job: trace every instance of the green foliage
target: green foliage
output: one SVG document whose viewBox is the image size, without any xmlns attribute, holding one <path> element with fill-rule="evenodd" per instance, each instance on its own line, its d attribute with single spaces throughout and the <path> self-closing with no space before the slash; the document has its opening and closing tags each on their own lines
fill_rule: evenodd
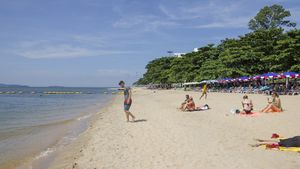
<svg viewBox="0 0 300 169">
<path fill-rule="evenodd" d="M 252 19 L 248 22 L 249 29 L 256 31 L 257 30 L 266 30 L 272 28 L 279 28 L 283 26 L 291 27 L 295 27 L 296 25 L 297 24 L 288 20 L 283 20 L 287 17 L 291 16 L 290 12 L 289 11 L 284 9 L 281 5 L 275 5 L 277 4 L 270 6 L 266 6 L 260 10 L 258 14 Z"/>
<path fill-rule="evenodd" d="M 275 72 L 296 71 L 300 72 L 300 30 L 296 29 L 285 32 L 281 26 L 293 26 L 294 24 L 289 21 L 284 20 L 285 17 L 290 16 L 289 12 L 284 10 L 281 6 L 277 5 L 263 8 L 257 15 L 253 21 L 251 20 L 249 24 L 255 22 L 254 26 L 252 25 L 255 31 L 246 34 L 235 39 L 225 39 L 218 45 L 209 44 L 200 48 L 198 52 L 194 52 L 188 53 L 182 57 L 164 57 L 155 59 L 149 62 L 146 67 L 147 71 L 137 84 L 164 83 L 180 83 L 194 81 L 198 81 L 228 77 L 235 77 L 256 75 L 272 71 Z"/>
</svg>

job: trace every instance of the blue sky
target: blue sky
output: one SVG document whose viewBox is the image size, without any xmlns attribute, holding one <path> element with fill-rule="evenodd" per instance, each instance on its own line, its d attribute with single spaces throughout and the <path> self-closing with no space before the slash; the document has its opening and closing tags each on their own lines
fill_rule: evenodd
<svg viewBox="0 0 300 169">
<path fill-rule="evenodd" d="M 38 86 L 58 85 L 67 86 L 115 86 L 121 78 L 130 84 L 138 79 L 145 71 L 145 65 L 152 59 L 167 55 L 168 49 L 177 52 L 190 52 L 196 47 L 200 47 L 209 43 L 216 43 L 225 38 L 233 38 L 248 32 L 247 23 L 264 5 L 281 4 L 293 14 L 290 19 L 300 24 L 300 0 L 241 0 L 237 1 L 231 0 L 150 0 L 50 0 L 0 0 L 0 19 L 1 23 L 0 30 L 0 83 L 19 84 Z"/>
</svg>

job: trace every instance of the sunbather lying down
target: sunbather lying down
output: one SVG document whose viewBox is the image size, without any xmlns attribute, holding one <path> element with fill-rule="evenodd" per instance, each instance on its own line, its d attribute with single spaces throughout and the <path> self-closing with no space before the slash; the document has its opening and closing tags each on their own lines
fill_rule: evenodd
<svg viewBox="0 0 300 169">
<path fill-rule="evenodd" d="M 206 104 L 203 106 L 195 107 L 190 109 L 184 110 L 187 111 L 191 111 L 189 112 L 194 111 L 201 111 L 210 109 L 208 105 Z"/>
<path fill-rule="evenodd" d="M 249 146 L 255 147 L 264 146 L 268 149 L 276 148 L 281 150 L 288 151 L 290 147 L 291 148 L 293 148 L 289 150 L 300 152 L 300 136 L 296 136 L 294 137 L 285 139 L 275 138 L 278 140 L 270 140 L 254 139 L 259 142 L 261 142 L 260 143 L 252 145 Z M 276 137 L 271 137 L 274 138 Z"/>
</svg>

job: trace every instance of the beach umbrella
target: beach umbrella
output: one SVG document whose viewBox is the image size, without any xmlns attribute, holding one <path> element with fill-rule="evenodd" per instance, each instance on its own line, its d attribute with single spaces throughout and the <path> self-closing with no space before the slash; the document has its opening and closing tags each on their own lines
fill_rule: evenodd
<svg viewBox="0 0 300 169">
<path fill-rule="evenodd" d="M 232 78 L 226 78 L 224 79 L 225 81 L 226 82 L 228 83 L 234 81 L 234 79 Z"/>
<path fill-rule="evenodd" d="M 218 79 L 218 83 L 225 83 L 225 80 L 223 79 Z"/>
<path fill-rule="evenodd" d="M 298 73 L 292 72 L 285 72 L 280 75 L 284 78 L 296 78 L 297 74 Z"/>
<path fill-rule="evenodd" d="M 261 79 L 261 75 L 254 75 L 256 76 L 252 76 L 251 79 L 256 80 Z"/>
<path fill-rule="evenodd" d="M 201 81 L 200 84 L 204 84 L 209 82 L 205 80 L 203 81 Z"/>
<path fill-rule="evenodd" d="M 218 80 L 209 80 L 208 83 L 218 83 Z"/>
<path fill-rule="evenodd" d="M 280 76 L 280 75 L 276 73 L 270 72 L 271 73 L 267 73 L 260 75 L 261 79 L 271 79 L 278 78 L 282 78 L 282 76 Z"/>
<path fill-rule="evenodd" d="M 250 80 L 250 77 L 246 76 L 243 76 L 236 79 L 239 81 L 245 82 Z"/>
<path fill-rule="evenodd" d="M 221 83 L 225 83 L 230 79 L 226 78 L 222 78 L 224 79 L 219 79 L 218 82 Z"/>
</svg>

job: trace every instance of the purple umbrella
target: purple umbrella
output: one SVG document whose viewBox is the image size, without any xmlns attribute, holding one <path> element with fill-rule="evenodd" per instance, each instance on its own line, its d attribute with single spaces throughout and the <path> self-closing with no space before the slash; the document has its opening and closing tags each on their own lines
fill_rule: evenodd
<svg viewBox="0 0 300 169">
<path fill-rule="evenodd" d="M 250 78 L 256 80 L 258 79 L 261 79 L 261 75 L 256 75 Z"/>
<path fill-rule="evenodd" d="M 261 79 L 270 79 L 277 78 L 281 78 L 283 77 L 279 75 L 279 74 L 271 72 L 272 73 L 267 73 L 260 75 Z"/>
<path fill-rule="evenodd" d="M 225 78 L 224 80 L 227 82 L 231 82 L 235 79 L 229 78 Z"/>
<path fill-rule="evenodd" d="M 296 78 L 297 74 L 298 73 L 292 72 L 285 72 L 280 75 L 284 78 Z"/>
<path fill-rule="evenodd" d="M 243 76 L 236 79 L 239 81 L 244 81 L 242 82 L 248 81 L 251 79 L 247 76 Z"/>
<path fill-rule="evenodd" d="M 221 83 L 227 83 L 232 81 L 234 79 L 230 78 L 226 78 L 218 80 L 220 84 Z"/>
</svg>

